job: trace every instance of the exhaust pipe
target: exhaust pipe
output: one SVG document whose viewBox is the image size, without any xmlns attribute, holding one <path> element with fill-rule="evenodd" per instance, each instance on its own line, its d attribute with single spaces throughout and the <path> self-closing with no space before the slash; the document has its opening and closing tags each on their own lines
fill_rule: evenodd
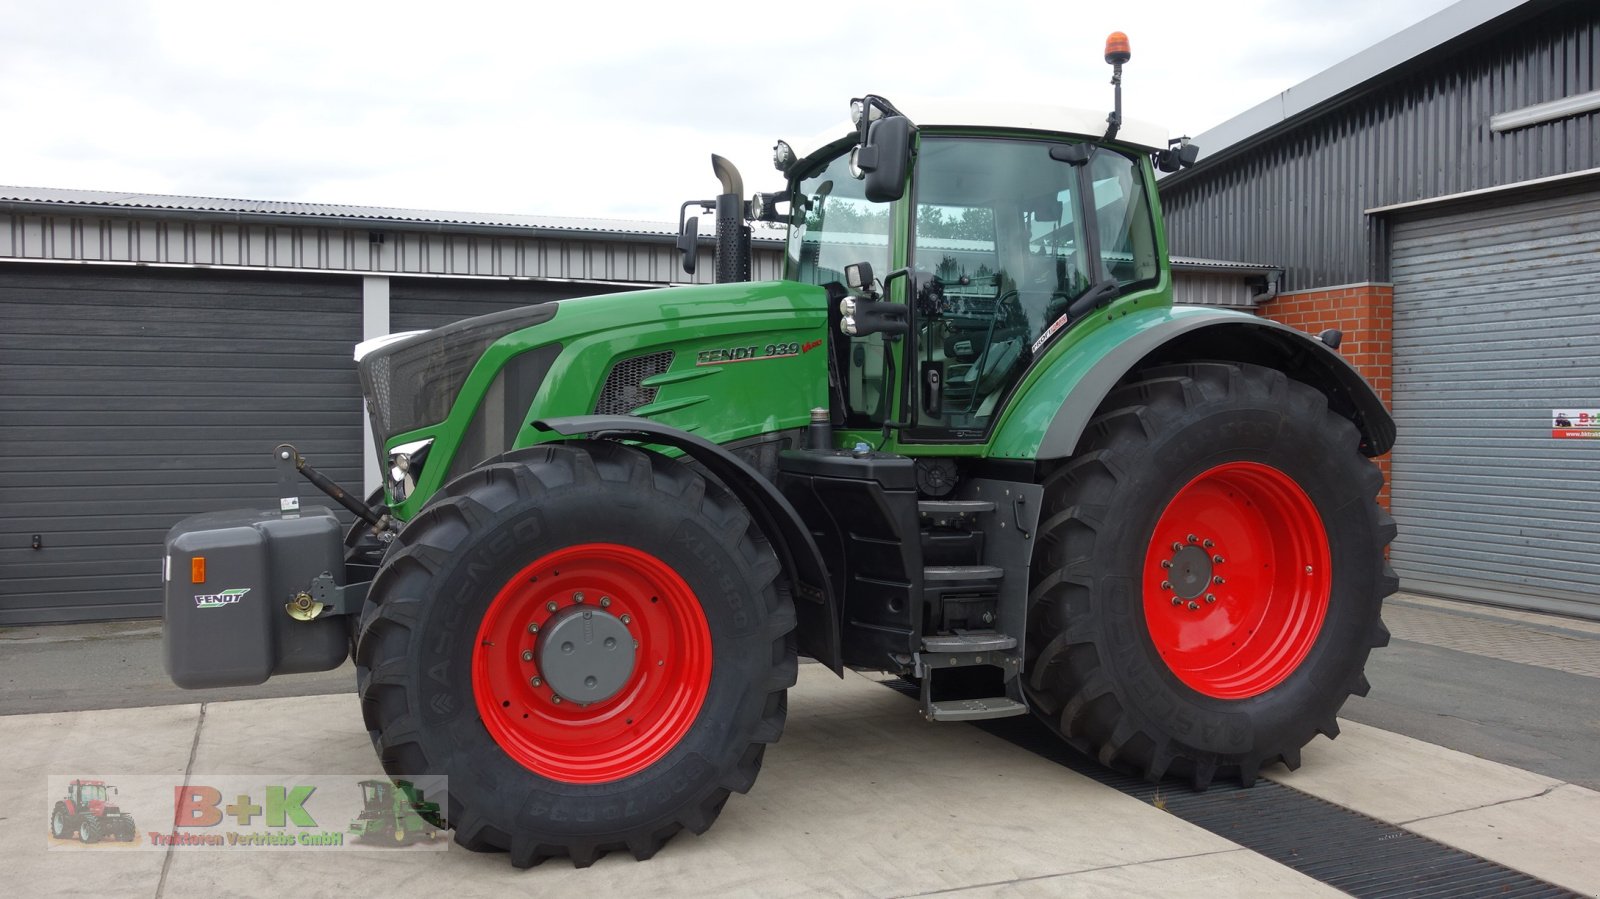
<svg viewBox="0 0 1600 899">
<path fill-rule="evenodd" d="M 751 230 L 746 223 L 742 179 L 737 169 L 729 160 L 714 154 L 711 158 L 714 173 L 721 183 L 722 191 L 716 199 L 715 282 L 722 283 L 749 281 L 751 272 Z"/>
</svg>

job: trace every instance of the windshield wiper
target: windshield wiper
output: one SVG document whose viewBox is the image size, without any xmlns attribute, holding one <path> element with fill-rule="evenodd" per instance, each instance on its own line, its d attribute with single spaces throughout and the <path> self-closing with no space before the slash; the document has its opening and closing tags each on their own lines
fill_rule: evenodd
<svg viewBox="0 0 1600 899">
<path fill-rule="evenodd" d="M 1093 285 L 1083 294 L 1069 305 L 1067 312 L 1069 320 L 1075 321 L 1083 315 L 1108 303 L 1116 296 L 1120 289 L 1120 283 L 1113 278 L 1106 278 Z"/>
</svg>

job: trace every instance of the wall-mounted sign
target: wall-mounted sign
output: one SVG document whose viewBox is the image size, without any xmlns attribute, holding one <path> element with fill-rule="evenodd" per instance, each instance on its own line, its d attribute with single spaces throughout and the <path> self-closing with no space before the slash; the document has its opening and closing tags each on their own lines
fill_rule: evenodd
<svg viewBox="0 0 1600 899">
<path fill-rule="evenodd" d="M 1557 439 L 1574 438 L 1593 438 L 1600 439 L 1600 411 L 1592 410 L 1552 410 L 1552 437 Z"/>
</svg>

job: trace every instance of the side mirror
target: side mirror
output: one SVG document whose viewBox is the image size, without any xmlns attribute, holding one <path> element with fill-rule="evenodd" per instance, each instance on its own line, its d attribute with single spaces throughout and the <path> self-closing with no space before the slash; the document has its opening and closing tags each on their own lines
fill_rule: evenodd
<svg viewBox="0 0 1600 899">
<path fill-rule="evenodd" d="M 684 220 L 676 241 L 676 247 L 682 257 L 682 268 L 686 274 L 693 275 L 697 267 L 698 237 L 698 217 L 692 216 Z"/>
<path fill-rule="evenodd" d="M 888 202 L 900 199 L 903 195 L 908 167 L 912 129 L 909 119 L 900 115 L 891 115 L 871 122 L 868 128 L 866 141 L 854 150 L 854 165 L 865 180 L 865 198 L 871 202 Z"/>
<path fill-rule="evenodd" d="M 861 262 L 846 265 L 844 271 L 847 285 L 850 289 L 858 292 L 871 288 L 875 279 L 873 270 L 869 262 Z"/>
</svg>

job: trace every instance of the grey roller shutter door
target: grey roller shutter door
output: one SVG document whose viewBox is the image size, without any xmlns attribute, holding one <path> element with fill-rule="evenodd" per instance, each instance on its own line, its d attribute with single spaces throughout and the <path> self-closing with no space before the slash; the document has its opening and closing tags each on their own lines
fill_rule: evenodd
<svg viewBox="0 0 1600 899">
<path fill-rule="evenodd" d="M 159 616 L 161 545 L 166 530 L 180 518 L 203 511 L 277 505 L 271 449 L 277 442 L 290 441 L 341 484 L 360 485 L 362 475 L 360 394 L 350 351 L 361 335 L 360 280 L 262 274 L 194 273 L 170 270 L 6 265 L 0 268 L 0 574 L 0 625 Z"/>
<path fill-rule="evenodd" d="M 1392 508 L 1400 530 L 1391 554 L 1405 589 L 1600 617 L 1600 439 L 1552 439 L 1551 410 L 1600 410 L 1600 192 L 1591 188 L 1397 222 L 1393 228 L 1394 334 L 1394 405 L 1400 436 L 1393 453 Z"/>
</svg>

